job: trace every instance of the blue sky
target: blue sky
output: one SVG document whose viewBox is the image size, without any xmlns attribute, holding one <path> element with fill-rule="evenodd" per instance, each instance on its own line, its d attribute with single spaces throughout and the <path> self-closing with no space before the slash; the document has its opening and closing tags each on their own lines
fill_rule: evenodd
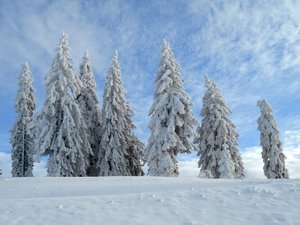
<svg viewBox="0 0 300 225">
<path fill-rule="evenodd" d="M 93 1 L 13 1 L 5 0 L 0 2 L 0 139 L 0 152 L 7 156 L 11 150 L 9 142 L 10 130 L 15 120 L 14 103 L 17 87 L 17 79 L 23 62 L 27 61 L 32 71 L 38 109 L 42 106 L 44 99 L 44 76 L 49 70 L 55 55 L 55 50 L 62 31 L 68 34 L 71 54 L 77 71 L 84 51 L 89 50 L 92 59 L 97 86 L 97 91 L 101 102 L 105 76 L 115 49 L 119 50 L 119 58 L 128 99 L 135 112 L 134 121 L 137 126 L 136 134 L 146 143 L 149 136 L 148 123 L 148 110 L 153 101 L 154 81 L 160 57 L 160 50 L 163 38 L 168 40 L 181 67 L 185 82 L 185 88 L 195 102 L 194 111 L 198 119 L 204 90 L 203 74 L 208 73 L 211 79 L 216 80 L 228 105 L 234 111 L 230 117 L 236 125 L 240 136 L 239 143 L 242 152 L 249 161 L 253 155 L 259 158 L 259 135 L 256 122 L 259 112 L 255 101 L 264 98 L 272 105 L 285 148 L 291 153 L 290 160 L 291 165 L 299 162 L 300 146 L 300 78 L 300 1 L 211 1 L 207 0 L 171 1 L 131 1 L 127 0 Z M 196 160 L 191 157 L 180 157 L 186 160 Z M 300 176 L 300 170 L 295 169 L 296 176 Z"/>
</svg>

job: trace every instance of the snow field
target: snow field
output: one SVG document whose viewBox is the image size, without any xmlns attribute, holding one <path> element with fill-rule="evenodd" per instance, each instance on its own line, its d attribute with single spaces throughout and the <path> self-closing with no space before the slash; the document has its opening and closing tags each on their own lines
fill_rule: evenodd
<svg viewBox="0 0 300 225">
<path fill-rule="evenodd" d="M 200 224 L 206 225 L 234 224 L 299 224 L 299 188 L 300 180 L 211 180 L 195 178 L 130 177 L 97 177 L 71 178 L 46 177 L 42 178 L 0 178 L 0 225 L 20 224 L 24 225 L 45 224 L 83 225 L 94 224 Z"/>
</svg>

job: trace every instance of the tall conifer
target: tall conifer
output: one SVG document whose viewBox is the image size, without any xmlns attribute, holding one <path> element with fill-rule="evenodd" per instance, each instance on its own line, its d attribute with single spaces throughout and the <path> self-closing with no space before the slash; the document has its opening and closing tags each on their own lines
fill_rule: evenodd
<svg viewBox="0 0 300 225">
<path fill-rule="evenodd" d="M 221 94 L 219 89 L 214 81 L 210 80 L 205 76 L 206 80 L 205 85 L 207 89 L 203 98 L 202 108 L 200 114 L 202 117 L 201 125 L 198 130 L 199 137 L 193 142 L 199 144 L 199 150 L 198 154 L 200 157 L 198 164 L 200 168 L 201 174 L 207 174 L 209 178 L 240 178 L 244 177 L 244 169 L 238 146 L 238 136 L 235 125 L 228 119 L 228 115 L 232 112 L 231 111 L 226 104 Z"/>
<path fill-rule="evenodd" d="M 41 156 L 45 155 L 50 157 L 47 164 L 48 176 L 86 176 L 86 170 L 89 166 L 89 156 L 93 154 L 86 130 L 86 125 L 76 100 L 80 92 L 81 86 L 79 79 L 75 74 L 71 58 L 69 52 L 67 35 L 63 34 L 58 46 L 56 57 L 55 57 L 50 71 L 46 76 L 46 100 L 41 110 L 35 118 L 35 125 L 36 153 Z"/>
<path fill-rule="evenodd" d="M 99 157 L 100 161 L 99 165 L 100 171 L 100 176 L 132 176 L 128 160 L 130 157 L 129 149 L 130 145 L 126 131 L 132 130 L 132 126 L 129 123 L 131 115 L 129 113 L 129 109 L 128 104 L 125 98 L 125 92 L 121 76 L 121 69 L 118 60 L 118 54 L 116 50 L 110 69 L 108 69 L 103 98 L 102 121 L 102 127 Z"/>
<path fill-rule="evenodd" d="M 285 166 L 285 160 L 286 158 L 283 152 L 282 148 L 282 144 L 279 137 L 279 132 L 277 128 L 275 120 L 273 116 L 271 106 L 264 100 L 262 100 L 257 102 L 261 112 L 261 116 L 257 119 L 258 128 L 261 133 L 260 138 L 260 143 L 262 147 L 262 156 L 264 163 L 264 168 L 263 166 L 265 176 L 270 179 L 285 179 L 289 178 L 288 170 Z"/>
<path fill-rule="evenodd" d="M 32 79 L 30 69 L 27 63 L 25 63 L 19 77 L 19 87 L 17 95 L 15 104 L 15 108 L 17 113 L 17 119 L 15 124 L 12 130 L 11 142 L 12 146 L 12 170 L 11 172 L 13 177 L 22 177 L 33 176 L 32 172 L 33 168 L 33 154 L 34 156 L 33 147 L 33 141 L 29 134 L 28 126 L 32 119 L 33 111 L 35 107 L 34 91 L 32 85 Z"/>
<path fill-rule="evenodd" d="M 87 169 L 87 176 L 98 176 L 99 172 L 96 164 L 100 160 L 98 159 L 99 151 L 99 147 L 101 135 L 101 112 L 99 107 L 99 103 L 96 92 L 96 84 L 93 73 L 92 68 L 91 60 L 87 51 L 86 51 L 83 57 L 83 61 L 80 67 L 80 78 L 82 85 L 79 96 L 77 98 L 86 127 L 87 136 L 93 153 L 89 157 L 90 165 Z"/>
<path fill-rule="evenodd" d="M 161 52 L 161 58 L 155 82 L 156 86 L 154 101 L 150 109 L 149 114 L 151 118 L 149 126 L 151 133 L 145 152 L 145 158 L 148 163 L 149 169 L 148 174 L 152 176 L 178 176 L 177 153 L 189 153 L 196 148 L 190 141 L 189 138 L 198 136 L 193 126 L 195 126 L 197 121 L 192 112 L 192 103 L 191 99 L 185 91 L 182 84 L 184 83 L 180 68 L 174 57 L 173 52 L 169 45 L 169 43 L 164 40 Z"/>
</svg>

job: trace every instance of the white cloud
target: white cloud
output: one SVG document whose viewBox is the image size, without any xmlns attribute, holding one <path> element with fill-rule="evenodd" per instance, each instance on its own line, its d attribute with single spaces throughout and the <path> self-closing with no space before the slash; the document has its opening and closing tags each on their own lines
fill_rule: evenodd
<svg viewBox="0 0 300 225">
<path fill-rule="evenodd" d="M 286 163 L 286 167 L 288 168 L 289 172 L 290 178 L 300 178 L 300 148 L 298 147 L 299 148 L 287 149 L 284 151 L 286 158 L 287 156 Z"/>
<path fill-rule="evenodd" d="M 0 150 L 0 168 L 2 171 L 2 176 L 6 177 L 10 177 L 11 175 L 11 155 L 7 153 L 1 152 Z"/>
<path fill-rule="evenodd" d="M 200 170 L 198 167 L 198 160 L 200 159 L 195 158 L 194 159 L 187 161 L 179 161 L 179 165 L 178 163 L 179 169 L 179 176 L 186 177 L 198 177 Z"/>
<path fill-rule="evenodd" d="M 261 157 L 261 147 L 254 147 L 250 148 L 247 148 L 243 154 L 242 155 L 243 160 L 246 171 L 246 174 L 247 178 L 265 178 L 265 177 L 263 173 L 263 161 Z M 289 174 L 290 178 L 295 179 L 299 179 L 300 177 L 300 149 L 299 147 L 297 148 L 288 148 L 284 149 L 284 153 L 287 159 L 286 160 L 286 167 L 289 171 Z"/>
<path fill-rule="evenodd" d="M 246 174 L 246 178 L 265 178 L 263 171 L 263 162 L 261 156 L 261 148 L 259 147 L 250 147 L 252 148 L 247 148 L 241 156 L 243 161 Z"/>
<path fill-rule="evenodd" d="M 244 147 L 248 137 L 255 137 L 256 133 L 256 122 L 257 116 L 256 101 L 262 98 L 266 98 L 279 110 L 294 112 L 287 115 L 281 112 L 277 118 L 285 120 L 282 126 L 283 130 L 295 125 L 294 120 L 295 114 L 299 113 L 299 107 L 294 103 L 299 101 L 298 93 L 300 89 L 299 81 L 300 65 L 300 57 L 299 53 L 300 43 L 300 16 L 299 12 L 300 6 L 298 1 L 273 2 L 271 8 L 267 2 L 253 3 L 242 1 L 186 1 L 190 22 L 189 26 L 193 27 L 193 32 L 189 34 L 187 38 L 191 48 L 188 53 L 194 57 L 186 57 L 186 51 L 178 52 L 181 64 L 185 70 L 186 78 L 186 85 L 204 83 L 200 75 L 206 72 L 217 82 L 227 103 L 233 112 L 232 119 L 236 124 Z M 189 89 L 195 102 L 202 98 L 203 91 L 197 87 Z M 255 141 L 252 145 L 258 145 Z"/>
<path fill-rule="evenodd" d="M 284 132 L 284 138 L 283 142 L 284 144 L 284 148 L 293 149 L 291 148 L 295 149 L 300 147 L 300 130 L 288 130 Z M 299 153 L 300 155 L 300 152 Z"/>
<path fill-rule="evenodd" d="M 36 78 L 36 82 L 41 82 L 44 75 L 48 72 L 55 54 L 55 49 L 61 34 L 63 31 L 67 33 L 69 37 L 72 58 L 76 67 L 79 65 L 83 52 L 88 49 L 92 57 L 94 69 L 97 75 L 97 80 L 103 82 L 104 77 L 113 55 L 114 49 L 119 49 L 121 56 L 125 58 L 125 54 L 130 57 L 133 56 L 136 49 L 132 47 L 137 31 L 138 23 L 133 12 L 133 8 L 127 7 L 127 3 L 119 1 L 115 1 L 92 6 L 87 3 L 82 4 L 77 1 L 71 1 L 65 2 L 55 1 L 44 4 L 28 1 L 26 5 L 22 2 L 6 3 L 6 7 L 0 9 L 4 24 L 1 37 L 1 57 L 9 66 L 4 66 L 0 78 L 5 79 L 8 74 L 13 74 L 17 77 L 20 64 L 26 60 L 34 69 L 34 71 L 38 70 L 39 74 L 33 74 Z M 0 84 L 3 94 L 9 91 L 14 92 L 16 84 L 16 79 L 10 79 L 15 82 L 2 83 Z M 120 13 L 126 13 L 126 17 L 121 16 Z M 128 74 L 129 78 L 133 74 Z"/>
</svg>

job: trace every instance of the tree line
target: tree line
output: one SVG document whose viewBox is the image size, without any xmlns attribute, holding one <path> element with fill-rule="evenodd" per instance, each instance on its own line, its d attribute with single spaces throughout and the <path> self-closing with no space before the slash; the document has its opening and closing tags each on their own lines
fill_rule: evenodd
<svg viewBox="0 0 300 225">
<path fill-rule="evenodd" d="M 19 177 L 33 176 L 32 172 L 34 160 L 42 156 L 48 156 L 47 170 L 48 176 L 144 176 L 143 165 L 148 164 L 148 176 L 179 176 L 177 157 L 178 153 L 198 152 L 199 159 L 200 177 L 211 178 L 241 178 L 245 177 L 244 167 L 238 145 L 238 134 L 235 126 L 228 116 L 231 112 L 224 100 L 219 89 L 214 81 L 205 76 L 205 85 L 206 89 L 202 102 L 201 114 L 202 120 L 200 124 L 193 114 L 193 104 L 191 98 L 184 89 L 184 80 L 178 63 L 168 42 L 164 39 L 161 51 L 161 57 L 155 82 L 156 86 L 153 103 L 149 111 L 150 121 L 149 126 L 151 133 L 146 146 L 142 143 L 134 133 L 133 112 L 126 98 L 121 75 L 121 68 L 118 61 L 118 51 L 115 52 L 111 65 L 107 72 L 103 96 L 103 104 L 101 108 L 96 93 L 96 84 L 93 73 L 91 60 L 89 54 L 85 52 L 77 75 L 70 55 L 67 36 L 63 34 L 59 42 L 51 68 L 45 77 L 46 94 L 44 103 L 41 109 L 35 113 L 35 102 L 33 84 L 29 65 L 25 63 L 19 76 L 19 86 L 15 103 L 17 118 L 11 132 L 12 157 L 12 177 Z M 279 132 L 270 106 L 264 99 L 257 102 L 262 114 L 258 120 L 258 128 L 261 133 L 260 142 L 262 146 L 262 156 L 264 163 L 264 173 L 267 178 L 288 178 L 288 171 L 285 166 L 285 157 L 279 137 Z"/>
</svg>

